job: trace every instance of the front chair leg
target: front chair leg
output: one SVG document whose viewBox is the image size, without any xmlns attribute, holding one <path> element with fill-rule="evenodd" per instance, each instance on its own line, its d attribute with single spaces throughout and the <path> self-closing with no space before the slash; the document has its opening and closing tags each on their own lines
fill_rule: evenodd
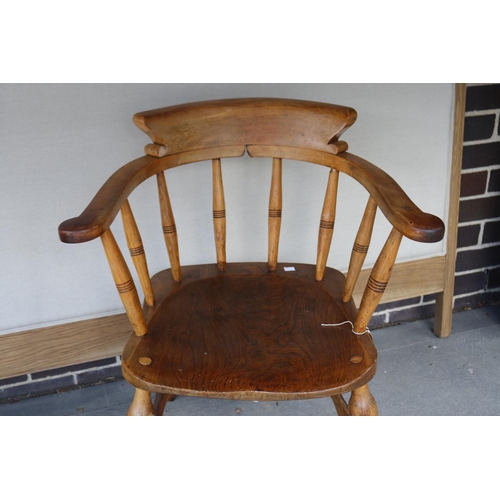
<svg viewBox="0 0 500 500">
<path fill-rule="evenodd" d="M 361 387 L 352 391 L 348 406 L 350 414 L 353 416 L 378 416 L 378 410 L 376 402 L 369 390 L 368 385 L 365 385 Z"/>
<path fill-rule="evenodd" d="M 151 399 L 150 393 L 146 391 L 136 388 L 134 397 L 131 405 L 127 413 L 127 416 L 154 416 L 155 414 L 153 405 Z"/>
</svg>

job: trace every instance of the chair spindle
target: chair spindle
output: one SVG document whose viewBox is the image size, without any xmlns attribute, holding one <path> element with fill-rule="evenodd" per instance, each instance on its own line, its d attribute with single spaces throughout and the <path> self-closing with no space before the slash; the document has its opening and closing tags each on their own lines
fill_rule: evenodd
<svg viewBox="0 0 500 500">
<path fill-rule="evenodd" d="M 164 172 L 159 172 L 157 175 L 157 179 L 163 232 L 171 266 L 171 270 L 174 281 L 179 282 L 183 281 L 182 280 L 178 244 L 177 232 L 173 213 L 171 205 L 166 182 Z"/>
<path fill-rule="evenodd" d="M 370 243 L 377 209 L 377 203 L 371 195 L 368 200 L 362 220 L 356 236 L 352 251 L 348 270 L 342 298 L 343 303 L 351 300 L 353 291 L 358 279 L 359 275 L 367 254 Z"/>
<path fill-rule="evenodd" d="M 273 158 L 271 184 L 269 206 L 268 229 L 268 269 L 271 271 L 275 271 L 277 267 L 279 239 L 281 226 L 282 206 L 282 158 Z"/>
<path fill-rule="evenodd" d="M 212 166 L 213 190 L 213 214 L 214 232 L 218 269 L 223 272 L 226 268 L 226 214 L 222 175 L 221 164 L 221 159 L 212 159 Z"/>
<path fill-rule="evenodd" d="M 354 326 L 354 332 L 365 332 L 373 313 L 378 305 L 389 280 L 397 255 L 398 250 L 402 239 L 402 234 L 393 227 L 391 232 L 373 268 L 365 288 Z"/>
<path fill-rule="evenodd" d="M 147 327 L 136 288 L 128 267 L 110 229 L 107 229 L 101 236 L 101 240 L 110 266 L 111 272 L 121 299 L 136 336 L 141 336 L 147 333 Z"/>
<path fill-rule="evenodd" d="M 339 172 L 331 168 L 321 216 L 318 241 L 317 257 L 315 279 L 322 282 L 324 275 L 325 269 L 330 249 L 334 228 L 335 219 Z"/>
<path fill-rule="evenodd" d="M 133 214 L 128 200 L 126 200 L 122 206 L 121 213 L 125 234 L 129 251 L 140 281 L 144 295 L 146 304 L 150 306 L 154 306 L 154 295 L 151 283 L 144 249 L 141 237 Z"/>
</svg>

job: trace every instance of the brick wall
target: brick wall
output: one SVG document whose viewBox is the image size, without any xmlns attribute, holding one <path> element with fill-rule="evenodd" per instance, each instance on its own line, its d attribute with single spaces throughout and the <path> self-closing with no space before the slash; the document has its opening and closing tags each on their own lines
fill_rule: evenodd
<svg viewBox="0 0 500 500">
<path fill-rule="evenodd" d="M 494 85 L 478 85 L 468 86 L 467 91 L 460 206 L 454 308 L 459 309 L 479 306 L 499 299 L 500 295 L 500 84 Z"/>
<path fill-rule="evenodd" d="M 461 190 L 454 304 L 454 310 L 478 307 L 500 301 L 500 84 L 475 85 L 471 84 L 467 89 Z M 119 357 L 0 380 L 0 402 L 14 401 L 18 398 L 115 380 L 121 377 L 120 358 Z M 435 313 L 435 295 L 429 295 L 380 305 L 369 324 L 372 328 L 430 317 Z"/>
<path fill-rule="evenodd" d="M 113 381 L 122 378 L 121 369 L 121 361 L 120 357 L 114 357 L 96 361 L 40 372 L 28 374 L 7 379 L 0 380 L 0 403 L 14 402 L 18 399 L 54 392 L 70 390 L 79 387 Z"/>
<path fill-rule="evenodd" d="M 454 296 L 454 311 L 486 305 L 500 300 L 500 84 L 468 84 L 467 89 L 459 219 L 458 242 Z M 435 308 L 435 295 L 429 295 L 392 303 L 379 305 L 371 323 L 372 328 L 434 316 Z"/>
</svg>

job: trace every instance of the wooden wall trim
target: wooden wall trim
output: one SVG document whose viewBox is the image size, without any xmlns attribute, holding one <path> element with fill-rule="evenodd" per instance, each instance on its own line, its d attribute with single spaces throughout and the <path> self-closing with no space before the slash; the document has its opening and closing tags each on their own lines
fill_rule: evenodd
<svg viewBox="0 0 500 500">
<path fill-rule="evenodd" d="M 60 325 L 7 334 L 0 336 L 0 379 L 98 360 L 120 355 L 132 329 L 125 314 L 118 314 L 95 319 L 73 322 Z M 396 264 L 389 284 L 384 294 L 382 302 L 389 302 L 442 291 L 445 262 L 445 256 Z M 364 286 L 371 270 L 362 270 L 353 295 L 355 302 L 359 304 Z"/>
<path fill-rule="evenodd" d="M 120 354 L 131 332 L 131 326 L 125 314 L 120 314 L 105 317 L 68 323 L 60 325 L 7 334 L 0 336 L 0 379 L 12 377 L 106 358 Z"/>
<path fill-rule="evenodd" d="M 447 224 L 446 249 L 446 259 L 444 271 L 444 285 L 443 292 L 438 294 L 434 330 L 435 334 L 439 337 L 448 337 L 451 333 L 456 260 L 460 194 L 465 116 L 466 92 L 466 84 L 455 84 L 455 99 L 454 116 L 450 188 L 449 211 Z"/>
<path fill-rule="evenodd" d="M 445 256 L 439 256 L 430 258 L 401 263 L 397 263 L 394 267 L 389 283 L 381 299 L 381 304 L 444 291 L 444 284 Z M 353 297 L 357 306 L 359 306 L 364 288 L 372 269 L 366 269 L 361 271 L 357 284 L 354 290 Z"/>
</svg>

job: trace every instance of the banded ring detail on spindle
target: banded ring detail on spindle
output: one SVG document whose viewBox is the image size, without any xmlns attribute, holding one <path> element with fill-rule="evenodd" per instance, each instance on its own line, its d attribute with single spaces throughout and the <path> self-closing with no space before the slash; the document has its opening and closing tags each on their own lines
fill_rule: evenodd
<svg viewBox="0 0 500 500">
<path fill-rule="evenodd" d="M 166 226 L 164 225 L 163 224 L 162 229 L 164 234 L 169 234 L 176 233 L 176 225 L 174 224 Z"/>
<path fill-rule="evenodd" d="M 357 243 L 354 243 L 353 247 L 353 251 L 357 251 L 356 252 L 365 254 L 368 252 L 369 246 L 367 245 L 361 245 Z"/>
<path fill-rule="evenodd" d="M 131 278 L 125 282 L 120 284 L 116 284 L 117 289 L 120 294 L 124 294 L 131 291 L 135 290 L 135 286 L 134 282 L 132 278 Z"/>
<path fill-rule="evenodd" d="M 129 249 L 130 255 L 133 257 L 139 256 L 144 254 L 145 252 L 143 245 L 140 245 L 140 246 L 132 248 Z"/>
<path fill-rule="evenodd" d="M 368 280 L 367 287 L 371 290 L 376 293 L 383 293 L 385 290 L 387 286 L 388 282 L 382 282 L 375 279 L 371 276 L 370 276 Z"/>
<path fill-rule="evenodd" d="M 326 229 L 329 230 L 333 230 L 334 228 L 334 221 L 330 221 L 322 220 L 320 222 L 320 228 Z"/>
</svg>

